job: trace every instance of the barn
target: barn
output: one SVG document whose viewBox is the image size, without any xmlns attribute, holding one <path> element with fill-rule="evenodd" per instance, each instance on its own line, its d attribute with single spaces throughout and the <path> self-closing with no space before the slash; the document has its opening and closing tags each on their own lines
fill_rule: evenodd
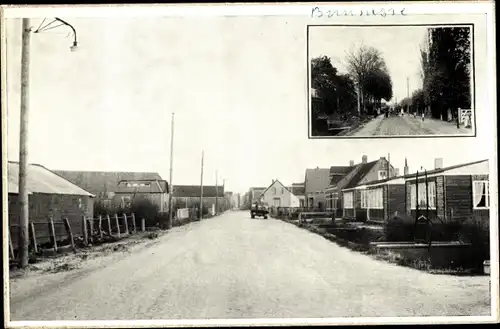
<svg viewBox="0 0 500 329">
<path fill-rule="evenodd" d="M 47 222 L 51 215 L 55 222 L 56 236 L 62 239 L 65 235 L 64 225 L 60 225 L 63 217 L 68 218 L 71 227 L 74 235 L 82 235 L 82 216 L 93 217 L 93 211 L 94 195 L 77 186 L 43 166 L 38 164 L 30 164 L 28 167 L 27 180 L 27 187 L 29 195 L 29 222 L 33 223 L 36 231 L 37 243 L 43 244 L 50 241 Z M 8 161 L 8 207 L 9 225 L 11 237 L 14 247 L 17 248 L 18 240 L 20 215 L 19 210 L 19 188 L 18 184 L 19 172 L 19 163 Z"/>
</svg>

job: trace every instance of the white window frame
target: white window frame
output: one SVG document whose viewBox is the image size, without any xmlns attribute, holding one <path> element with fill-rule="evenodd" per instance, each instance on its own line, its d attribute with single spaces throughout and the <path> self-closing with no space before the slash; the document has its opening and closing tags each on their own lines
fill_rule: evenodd
<svg viewBox="0 0 500 329">
<path fill-rule="evenodd" d="M 281 188 L 281 193 L 283 196 L 284 192 L 284 188 Z"/>
<path fill-rule="evenodd" d="M 436 181 L 428 181 L 429 203 L 429 210 L 436 210 L 437 199 L 436 186 Z M 426 203 L 426 194 L 425 190 L 426 190 L 425 182 L 419 182 L 418 189 L 418 193 L 419 209 L 427 208 Z M 411 183 L 410 188 L 410 206 L 412 210 L 416 210 L 416 199 L 417 201 L 416 192 L 416 183 Z"/>
<path fill-rule="evenodd" d="M 276 187 L 273 187 L 273 195 L 276 195 Z"/>
<path fill-rule="evenodd" d="M 362 190 L 361 191 L 361 208 L 364 209 L 368 209 L 369 207 L 369 195 L 368 190 L 364 189 Z"/>
<path fill-rule="evenodd" d="M 354 209 L 353 194 L 353 192 L 345 192 L 344 195 L 343 201 L 344 209 Z"/>
<path fill-rule="evenodd" d="M 378 173 L 378 178 L 379 180 L 386 179 L 388 177 L 387 172 L 387 170 L 379 170 Z M 385 177 L 382 177 L 383 176 Z"/>
<path fill-rule="evenodd" d="M 474 180 L 472 183 L 473 203 L 473 209 L 489 209 L 490 207 L 490 192 L 489 185 L 490 185 L 488 180 Z M 485 187 L 485 198 L 486 196 L 485 202 L 485 206 L 477 207 L 474 198 L 478 193 L 482 193 L 482 188 Z M 478 191 L 477 189 L 479 185 L 481 186 L 481 190 Z"/>
</svg>

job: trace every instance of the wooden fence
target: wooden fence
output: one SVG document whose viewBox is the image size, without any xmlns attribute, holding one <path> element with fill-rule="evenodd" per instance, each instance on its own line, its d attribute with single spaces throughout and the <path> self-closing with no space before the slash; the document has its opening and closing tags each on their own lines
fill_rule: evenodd
<svg viewBox="0 0 500 329">
<path fill-rule="evenodd" d="M 64 217 L 59 220 L 55 220 L 50 216 L 46 222 L 29 222 L 29 241 L 32 249 L 36 254 L 41 246 L 47 246 L 57 252 L 60 245 L 70 245 L 73 250 L 76 250 L 74 231 L 82 232 L 82 236 L 77 236 L 82 240 L 84 247 L 96 241 L 103 241 L 105 237 L 120 238 L 139 231 L 143 232 L 146 230 L 144 217 L 137 221 L 134 213 L 126 215 L 125 213 L 120 216 L 118 214 L 101 216 L 94 218 L 88 218 L 82 215 L 81 224 L 81 229 L 71 226 L 68 218 Z M 18 243 L 19 225 L 11 223 L 9 233 L 9 258 L 14 260 Z"/>
</svg>

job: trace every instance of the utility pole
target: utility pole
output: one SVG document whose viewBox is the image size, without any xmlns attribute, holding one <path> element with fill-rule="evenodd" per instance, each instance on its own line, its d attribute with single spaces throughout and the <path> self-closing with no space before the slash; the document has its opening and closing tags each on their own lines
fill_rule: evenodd
<svg viewBox="0 0 500 329">
<path fill-rule="evenodd" d="M 387 169 L 388 167 L 387 172 L 387 177 L 390 178 L 391 178 L 390 173 L 390 165 L 391 167 L 390 162 L 390 153 L 388 153 L 388 158 Z"/>
<path fill-rule="evenodd" d="M 215 214 L 218 214 L 218 197 L 219 193 L 218 188 L 218 171 L 216 171 L 216 205 Z"/>
<path fill-rule="evenodd" d="M 170 186 L 171 186 L 169 198 L 169 214 L 167 226 L 167 230 L 172 228 L 173 220 L 173 211 L 172 198 L 174 190 L 173 183 L 172 185 L 173 173 L 173 148 L 174 142 L 173 144 L 174 134 L 174 113 L 172 113 L 171 126 L 171 135 L 170 156 Z"/>
<path fill-rule="evenodd" d="M 200 191 L 200 202 L 199 217 L 201 221 L 203 214 L 203 179 L 204 161 L 204 152 L 202 149 L 201 166 L 201 172 Z"/>
<path fill-rule="evenodd" d="M 19 179 L 18 183 L 19 189 L 20 224 L 19 229 L 19 266 L 24 269 L 28 264 L 29 233 L 28 229 L 29 223 L 29 199 L 27 186 L 28 172 L 28 125 L 29 103 L 29 86 L 30 64 L 30 44 L 31 30 L 29 18 L 23 18 L 22 25 L 22 43 L 21 66 L 21 88 L 20 111 L 20 131 L 19 166 Z"/>
<path fill-rule="evenodd" d="M 223 193 L 223 213 L 226 209 L 227 205 L 227 201 L 225 191 L 225 179 L 223 179 L 222 191 Z"/>
</svg>

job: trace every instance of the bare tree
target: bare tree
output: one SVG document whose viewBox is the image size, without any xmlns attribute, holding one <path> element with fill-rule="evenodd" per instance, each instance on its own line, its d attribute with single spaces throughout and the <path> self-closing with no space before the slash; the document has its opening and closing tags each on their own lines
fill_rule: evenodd
<svg viewBox="0 0 500 329">
<path fill-rule="evenodd" d="M 363 113 L 365 110 L 364 92 L 365 93 L 364 87 L 369 76 L 376 72 L 382 72 L 387 73 L 387 70 L 385 62 L 380 51 L 372 47 L 368 47 L 362 44 L 359 48 L 349 50 L 346 55 L 347 67 L 349 73 L 353 79 L 355 81 L 358 93 L 358 114 L 361 114 L 361 106 L 363 109 Z"/>
</svg>

